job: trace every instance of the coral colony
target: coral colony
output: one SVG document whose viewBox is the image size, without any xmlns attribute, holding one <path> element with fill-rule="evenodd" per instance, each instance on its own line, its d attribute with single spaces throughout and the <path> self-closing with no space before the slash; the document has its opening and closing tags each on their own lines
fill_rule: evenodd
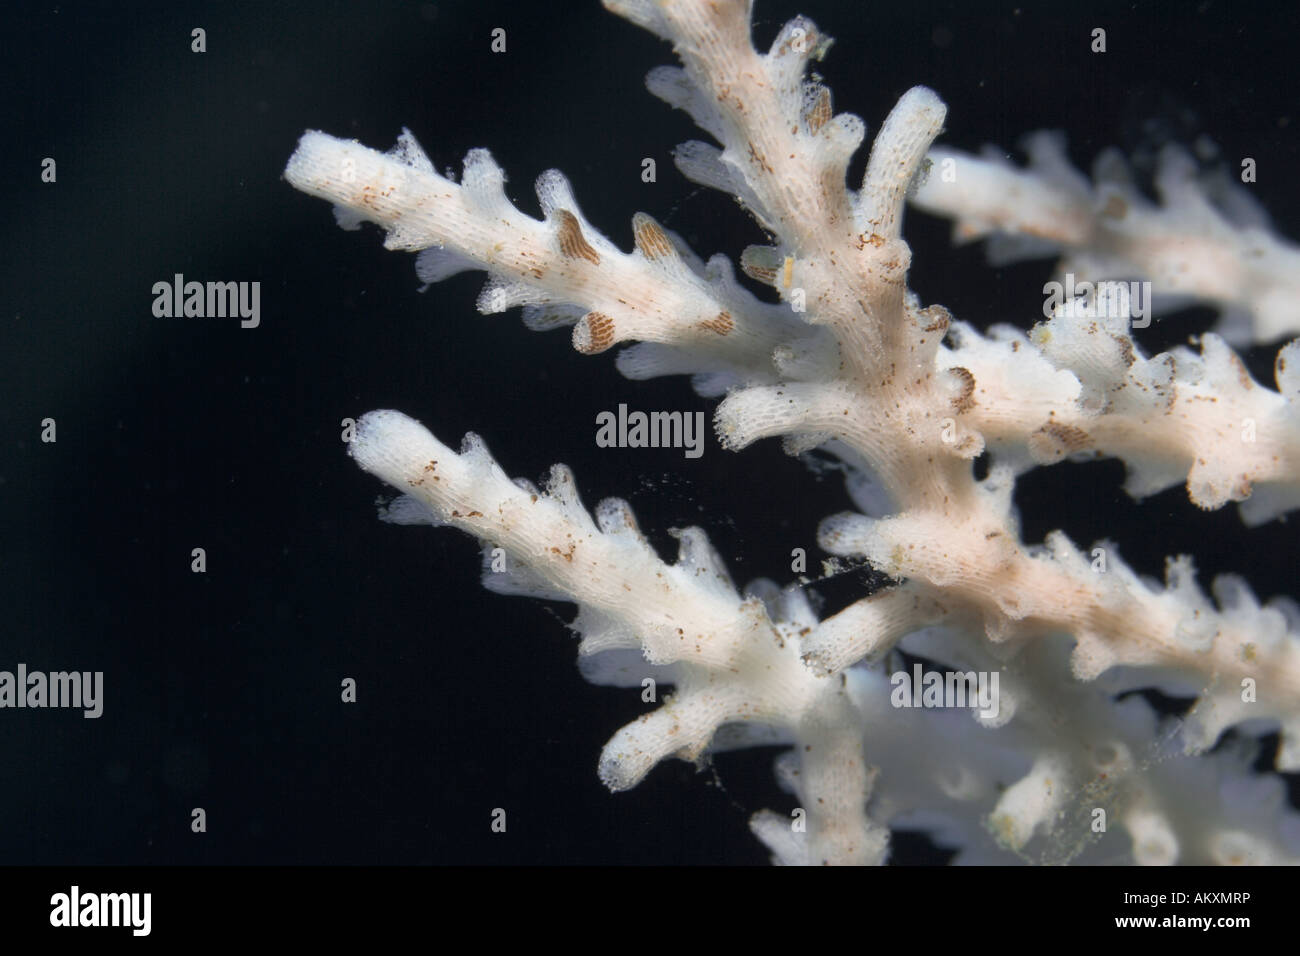
<svg viewBox="0 0 1300 956">
<path fill-rule="evenodd" d="M 738 198 L 773 239 L 741 253 L 740 268 L 776 291 L 768 303 L 738 284 L 726 256 L 702 260 L 646 213 L 632 216 L 633 251 L 624 252 L 590 225 L 559 171 L 539 176 L 540 221 L 518 212 L 503 194 L 503 173 L 484 148 L 469 152 L 460 182 L 438 174 L 409 131 L 386 153 L 309 130 L 284 170 L 293 187 L 334 203 L 340 225 L 379 224 L 389 249 L 418 251 L 417 272 L 428 283 L 468 269 L 487 272 L 480 312 L 520 307 L 530 330 L 571 326 L 574 348 L 589 355 L 629 342 L 616 361 L 627 378 L 689 374 L 701 395 L 722 397 L 712 425 L 728 450 L 778 435 L 792 454 L 817 447 L 843 461 L 856 512 L 826 516 L 817 540 L 829 553 L 869 564 L 891 581 L 822 621 L 800 586 L 758 581 L 739 592 L 701 529 L 683 529 L 676 563 L 666 564 L 644 539 L 626 502 L 608 498 L 589 511 L 568 468 L 555 465 L 543 490 L 506 474 L 474 433 L 455 452 L 409 416 L 386 409 L 362 416 L 348 448 L 357 465 L 403 492 L 384 512 L 395 523 L 455 526 L 483 543 L 485 584 L 495 592 L 575 602 L 583 674 L 596 683 L 635 687 L 651 676 L 676 692 L 608 740 L 598 775 L 613 791 L 634 787 L 665 757 L 696 760 L 727 746 L 789 744 L 775 771 L 798 805 L 792 813 L 757 812 L 750 826 L 778 863 L 880 864 L 888 858 L 890 827 L 922 828 L 964 862 L 1276 863 L 1298 858 L 1297 823 L 1277 775 L 1251 775 L 1258 734 L 1280 730 L 1276 769 L 1300 770 L 1300 611 L 1284 598 L 1262 605 L 1243 580 L 1220 576 L 1205 595 L 1186 556 L 1169 558 L 1164 583 L 1137 577 L 1109 542 L 1083 548 L 1055 531 L 1040 546 L 1023 543 L 1011 494 L 1018 475 L 1072 457 L 1122 459 L 1134 498 L 1180 484 L 1203 510 L 1238 502 L 1243 522 L 1256 526 L 1300 505 L 1300 340 L 1277 352 L 1276 391 L 1253 380 L 1228 342 L 1270 342 L 1300 332 L 1300 254 L 1268 232 L 1242 189 L 1208 188 L 1187 156 L 1167 150 L 1156 173 L 1157 204 L 1134 188 L 1119 157 L 1102 156 L 1094 181 L 1073 170 L 1050 135 L 1031 140 L 1027 168 L 934 147 L 946 106 L 929 88 L 908 90 L 876 133 L 861 187 L 846 187 L 846 168 L 866 133 L 860 117 L 832 111 L 830 91 L 805 73 L 831 42 L 808 18 L 790 20 L 765 56 L 751 46 L 749 0 L 605 0 L 606 8 L 670 42 L 682 65 L 650 72 L 649 91 L 690 115 L 719 145 L 689 141 L 675 155 L 683 174 Z M 982 333 L 908 291 L 909 247 L 900 234 L 905 201 L 953 219 L 960 238 L 988 237 L 995 257 L 1060 256 L 1060 280 L 1049 284 L 1045 317 L 1028 333 L 1003 325 Z M 1147 356 L 1129 333 L 1178 297 L 1218 305 L 1224 323 L 1191 347 Z M 691 453 L 692 416 L 635 422 L 623 411 L 598 424 L 608 444 L 674 443 Z M 1182 717 L 1162 716 L 1136 688 L 1196 698 Z M 889 668 L 895 647 L 940 666 Z M 972 461 L 987 451 L 991 467 L 978 479 Z M 1210 747 L 1232 726 L 1238 746 Z"/>
</svg>

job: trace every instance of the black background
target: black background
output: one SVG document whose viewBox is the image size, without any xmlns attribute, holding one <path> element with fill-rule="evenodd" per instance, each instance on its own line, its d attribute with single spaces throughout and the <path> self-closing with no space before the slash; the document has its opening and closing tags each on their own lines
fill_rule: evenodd
<svg viewBox="0 0 1300 956">
<path fill-rule="evenodd" d="M 671 760 L 630 793 L 609 795 L 594 773 L 601 744 L 643 709 L 636 691 L 589 687 L 577 674 L 569 608 L 494 596 L 479 587 L 477 547 L 458 533 L 379 524 L 372 501 L 385 490 L 346 459 L 339 421 L 376 407 L 402 408 L 450 444 L 477 430 L 509 473 L 537 479 L 554 460 L 573 466 L 585 501 L 625 496 L 665 557 L 673 554 L 668 527 L 702 524 L 743 582 L 761 574 L 786 582 L 790 548 L 815 549 L 817 520 L 850 505 L 836 477 L 816 478 L 772 441 L 733 456 L 712 443 L 699 461 L 675 451 L 596 449 L 594 415 L 618 407 L 712 411 L 682 380 L 628 383 L 607 356 L 580 357 L 564 332 L 528 333 L 512 313 L 479 317 L 473 306 L 482 275 L 458 276 L 420 295 L 411 255 L 384 252 L 376 230 L 339 231 L 326 204 L 293 191 L 279 176 L 299 134 L 312 127 L 386 149 L 407 125 L 442 170 L 484 145 L 507 172 L 509 197 L 537 216 L 532 180 L 550 166 L 567 173 L 589 220 L 628 249 L 631 213 L 643 209 L 683 234 L 703 256 L 764 240 L 731 200 L 686 182 L 670 164 L 671 147 L 704 134 L 643 89 L 645 71 L 672 59 L 668 46 L 590 3 L 20 4 L 10 10 L 3 66 L 7 105 L 0 357 L 0 668 L 104 670 L 105 716 L 91 721 L 69 711 L 0 711 L 0 863 L 760 863 L 767 855 L 745 826 L 754 809 L 793 805 L 772 782 L 770 750 L 720 756 L 709 771 Z M 1064 128 L 1080 165 L 1111 144 L 1142 156 L 1161 140 L 1212 137 L 1229 163 L 1257 159 L 1256 193 L 1286 236 L 1300 232 L 1294 6 L 1267 4 L 758 2 L 756 35 L 764 49 L 785 19 L 802 11 L 838 40 L 821 65 L 839 110 L 861 114 L 873 133 L 902 91 L 924 82 L 949 103 L 946 143 L 969 150 L 1041 128 Z M 1027 542 L 1059 526 L 1081 545 L 1110 536 L 1137 571 L 1161 575 L 1165 554 L 1195 553 L 1205 582 L 1221 570 L 1245 573 L 1261 596 L 1297 591 L 1295 525 L 1277 522 L 1245 534 L 1233 508 L 1202 515 L 1178 487 L 1138 505 L 1121 492 L 1122 466 L 1108 462 L 1041 469 L 1018 488 Z M 970 322 L 1030 325 L 1040 313 L 1048 262 L 989 270 L 978 248 L 951 248 L 946 223 L 911 214 L 912 288 Z M 261 327 L 243 330 L 236 319 L 155 319 L 151 286 L 179 272 L 191 280 L 261 281 Z M 1161 348 L 1210 327 L 1211 312 L 1193 309 L 1158 324 L 1140 341 Z M 848 574 L 819 588 L 830 612 L 861 593 L 866 574 Z M 942 861 L 943 854 L 903 835 L 895 862 Z M 1246 357 L 1271 385 L 1272 347 Z M 1107 28 L 1109 52 L 1089 53 L 1092 27 Z M 359 703 L 339 702 L 342 678 L 358 680 Z M 508 833 L 489 832 L 492 808 L 507 808 Z M 190 573 L 191 548 L 207 549 L 207 574 Z M 207 810 L 208 833 L 190 832 L 191 808 Z M 58 443 L 38 440 L 44 417 L 57 419 Z M 191 28 L 207 30 L 207 53 L 190 52 Z M 45 156 L 57 159 L 57 184 L 39 181 Z M 642 158 L 657 159 L 658 182 L 640 181 Z M 507 53 L 489 51 L 493 28 L 507 30 Z"/>
</svg>

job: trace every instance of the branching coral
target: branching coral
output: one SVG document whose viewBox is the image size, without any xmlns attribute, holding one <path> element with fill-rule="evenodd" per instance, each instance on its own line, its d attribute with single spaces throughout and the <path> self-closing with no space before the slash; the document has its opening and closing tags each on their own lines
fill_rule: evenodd
<svg viewBox="0 0 1300 956">
<path fill-rule="evenodd" d="M 1024 139 L 1030 166 L 1018 171 L 995 148 L 986 149 L 984 158 L 937 147 L 929 159 L 947 174 L 928 177 L 913 196 L 917 207 L 955 219 L 954 236 L 959 242 L 987 238 L 990 259 L 996 263 L 1061 254 L 1058 271 L 1087 282 L 1144 278 L 1152 283 L 1157 307 L 1169 309 L 1192 300 L 1212 303 L 1222 310 L 1221 332 L 1235 344 L 1270 341 L 1300 332 L 1300 249 L 1271 233 L 1268 217 L 1249 193 L 1222 174 L 1200 175 L 1195 160 L 1177 146 L 1167 145 L 1159 156 L 1154 182 L 1160 204 L 1147 200 L 1134 183 L 1133 172 L 1117 150 L 1107 150 L 1096 158 L 1093 183 L 1068 164 L 1061 137 L 1041 131 Z"/>
<path fill-rule="evenodd" d="M 1130 254 L 1123 264 L 1166 278 L 1165 261 L 1115 237 L 1129 226 L 1147 235 L 1185 226 L 1192 212 L 1147 211 L 1125 193 L 1130 218 L 1111 225 L 1118 188 L 1048 182 L 1021 205 L 999 200 L 1017 174 L 959 156 L 955 183 L 986 182 L 998 192 L 943 191 L 932 169 L 952 155 L 928 151 L 944 125 L 945 105 L 925 87 L 906 92 L 876 135 L 860 189 L 845 186 L 847 165 L 866 134 L 861 118 L 832 112 L 829 90 L 805 74 L 830 41 L 809 19 L 790 20 L 764 56 L 752 48 L 747 1 L 605 0 L 609 9 L 671 42 L 683 66 L 651 71 L 649 90 L 689 115 L 721 145 L 687 142 L 676 153 L 683 174 L 736 196 L 773 238 L 742 253 L 742 269 L 775 290 L 779 303 L 765 303 L 737 283 L 725 256 L 702 263 L 679 238 L 640 212 L 632 220 L 634 251 L 625 253 L 591 226 L 558 171 L 537 180 L 543 220 L 522 215 L 504 196 L 502 172 L 484 149 L 468 154 L 460 183 L 438 174 L 407 131 L 387 154 L 317 132 L 305 133 L 284 174 L 297 189 L 335 202 L 340 225 L 380 224 L 389 249 L 420 250 L 416 269 L 428 283 L 470 268 L 488 272 L 481 312 L 520 307 L 534 330 L 572 324 L 574 348 L 592 354 L 629 341 L 617 364 L 630 378 L 689 373 L 702 395 L 725 395 L 714 418 L 719 439 L 732 450 L 779 435 L 792 453 L 819 447 L 843 461 L 858 512 L 826 518 L 818 539 L 829 552 L 865 561 L 897 582 L 820 621 L 801 589 L 758 580 L 740 594 L 702 530 L 682 530 L 677 562 L 665 564 L 641 535 L 626 503 L 612 498 L 587 511 L 568 469 L 556 465 L 544 490 L 508 478 L 473 434 L 457 454 L 404 414 L 381 410 L 362 417 L 349 451 L 360 466 L 404 493 L 385 512 L 389 521 L 456 526 L 484 542 L 484 583 L 495 591 L 574 601 L 584 674 L 594 682 L 636 687 L 647 676 L 677 689 L 661 707 L 614 734 L 600 758 L 599 775 L 614 790 L 634 786 L 664 757 L 698 758 L 716 747 L 778 742 L 792 745 L 777 774 L 800 802 L 793 819 L 763 811 L 750 824 L 780 863 L 883 863 L 890 828 L 907 822 L 960 847 L 963 862 L 1013 859 L 1166 862 L 1282 862 L 1300 853 L 1278 778 L 1248 778 L 1249 746 L 1200 757 L 1229 725 L 1282 730 L 1279 769 L 1300 769 L 1300 612 L 1283 600 L 1264 608 L 1240 579 L 1219 579 L 1213 604 L 1196 585 L 1189 558 L 1171 558 L 1164 586 L 1138 578 L 1107 543 L 1086 554 L 1057 531 L 1041 547 L 1024 544 L 1011 496 L 1018 474 L 1071 457 L 1109 455 L 1125 462 L 1135 497 L 1182 482 L 1202 509 L 1237 501 L 1248 524 L 1266 521 L 1300 505 L 1300 342 L 1278 352 L 1276 392 L 1255 382 L 1222 338 L 1148 357 L 1129 335 L 1129 317 L 1061 310 L 1027 334 L 1004 326 L 982 334 L 907 290 L 911 250 L 900 234 L 907 197 L 952 215 L 966 231 L 1024 230 L 1051 204 L 1070 206 L 1077 232 L 1049 237 L 1076 256 Z M 997 707 L 977 715 L 903 706 L 882 664 L 898 646 L 966 673 L 997 673 Z M 1234 289 L 1170 287 L 1251 310 L 1262 338 L 1295 328 L 1245 266 Z M 1128 690 L 1155 687 L 1197 697 L 1185 720 L 1170 728 Z M 987 450 L 993 464 L 978 480 L 971 462 Z M 1216 256 L 1251 258 L 1235 245 L 1217 244 Z"/>
</svg>

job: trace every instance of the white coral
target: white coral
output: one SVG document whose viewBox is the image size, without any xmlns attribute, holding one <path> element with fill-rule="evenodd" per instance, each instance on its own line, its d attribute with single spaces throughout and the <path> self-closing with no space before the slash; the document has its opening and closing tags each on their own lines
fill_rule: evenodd
<svg viewBox="0 0 1300 956">
<path fill-rule="evenodd" d="M 1255 383 L 1222 338 L 1147 358 L 1122 322 L 1059 313 L 1026 333 L 1004 326 L 983 335 L 907 291 L 910 250 L 900 233 L 906 196 L 955 216 L 966 231 L 1074 229 L 1050 238 L 1081 262 L 1126 229 L 1141 238 L 1208 224 L 1217 228 L 1212 275 L 1237 274 L 1235 286 L 1177 290 L 1252 309 L 1260 338 L 1294 329 L 1277 249 L 1234 274 L 1232 260 L 1262 247 L 1262 234 L 1233 232 L 1188 187 L 1186 170 L 1166 169 L 1161 211 L 1110 185 L 1099 213 L 1124 222 L 1097 224 L 1099 196 L 1042 140 L 1032 176 L 962 157 L 956 194 L 919 178 L 946 111 L 935 92 L 917 87 L 904 95 L 876 135 L 861 188 L 847 189 L 844 172 L 866 129 L 858 117 L 832 114 L 829 91 L 804 73 L 830 42 L 809 19 L 788 22 L 764 56 L 753 49 L 746 1 L 605 0 L 608 8 L 671 41 L 683 65 L 650 73 L 650 91 L 687 112 L 721 145 L 686 143 L 677 162 L 688 177 L 734 194 L 772 234 L 772 245 L 745 249 L 741 268 L 774 288 L 782 303 L 765 303 L 737 284 L 725 257 L 702 261 L 646 214 L 632 217 L 633 252 L 625 253 L 591 227 L 559 172 L 545 172 L 536 185 L 544 219 L 525 217 L 504 197 L 502 172 L 483 149 L 470 152 L 460 184 L 438 174 L 408 132 L 389 154 L 309 131 L 284 173 L 293 186 L 336 203 L 342 226 L 369 219 L 388 231 L 387 247 L 421 251 L 416 266 L 427 283 L 469 268 L 489 273 L 478 308 L 497 312 L 520 304 L 532 329 L 572 324 L 575 348 L 589 354 L 629 341 L 618 366 L 631 377 L 690 373 L 702 394 L 726 394 L 715 417 L 720 440 L 733 450 L 778 435 L 792 452 L 819 446 L 841 460 L 862 513 L 827 517 L 819 534 L 827 551 L 864 560 L 900 581 L 819 622 L 802 591 L 757 581 L 741 594 L 700 529 L 680 531 L 678 561 L 665 564 L 642 537 L 625 502 L 608 499 L 589 514 L 566 467 L 556 466 L 544 491 L 508 478 L 473 435 L 456 454 L 400 412 L 376 411 L 361 418 L 350 453 L 361 466 L 404 493 L 386 509 L 389 520 L 454 525 L 482 540 L 490 589 L 575 601 L 584 675 L 595 682 L 634 687 L 646 676 L 675 685 L 677 693 L 609 739 L 599 762 L 599 775 L 613 790 L 634 786 L 661 759 L 758 742 L 793 744 L 777 774 L 800 803 L 793 818 L 764 810 L 751 823 L 779 863 L 883 862 L 889 825 L 923 826 L 970 862 L 999 859 L 1272 862 L 1296 859 L 1294 820 L 1274 785 L 1247 783 L 1248 748 L 1199 758 L 1227 726 L 1282 729 L 1279 768 L 1300 768 L 1300 629 L 1289 605 L 1265 606 L 1236 578 L 1215 582 L 1216 606 L 1195 583 L 1190 558 L 1171 559 L 1164 587 L 1139 579 L 1109 546 L 1101 568 L 1058 531 L 1036 548 L 1023 543 L 1011 495 L 1017 474 L 1072 456 L 1113 455 L 1129 467 L 1128 491 L 1140 497 L 1181 481 L 1203 509 L 1238 501 L 1251 524 L 1300 506 L 1300 343 L 1279 352 L 1276 392 Z M 965 670 L 996 671 L 1002 678 L 999 710 L 984 717 L 895 707 L 880 664 L 897 648 Z M 1140 699 L 1115 694 L 1152 686 L 1196 695 L 1189 719 L 1169 733 Z M 1153 254 L 1128 261 L 1168 285 L 1171 264 Z M 970 191 L 979 183 L 1020 189 L 1018 203 Z M 987 449 L 994 465 L 977 481 L 971 460 Z M 1109 813 L 1122 845 L 1095 824 Z"/>
<path fill-rule="evenodd" d="M 1300 333 L 1300 247 L 1273 234 L 1266 214 L 1247 190 L 1223 176 L 1200 176 L 1194 159 L 1173 144 L 1163 148 L 1154 178 L 1159 204 L 1147 199 L 1134 184 L 1132 174 L 1118 150 L 1106 150 L 1095 160 L 1093 182 L 1069 165 L 1062 137 L 1041 131 L 1024 139 L 1029 164 L 1017 170 L 999 150 L 988 146 L 980 157 L 947 148 L 935 148 L 929 158 L 938 171 L 922 182 L 911 200 L 921 209 L 952 219 L 957 242 L 987 239 L 989 259 L 998 265 L 1023 259 L 1058 256 L 1057 274 L 1072 274 L 1077 281 L 1149 279 L 1160 310 L 1169 310 L 1193 302 L 1206 302 L 1222 310 L 1221 333 L 1233 343 L 1268 342 Z"/>
</svg>

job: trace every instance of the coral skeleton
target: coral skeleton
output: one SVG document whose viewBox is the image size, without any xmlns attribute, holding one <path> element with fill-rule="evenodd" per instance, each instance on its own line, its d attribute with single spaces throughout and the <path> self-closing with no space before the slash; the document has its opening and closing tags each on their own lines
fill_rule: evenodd
<svg viewBox="0 0 1300 956">
<path fill-rule="evenodd" d="M 417 251 L 416 270 L 426 284 L 472 268 L 489 275 L 477 306 L 485 314 L 520 306 L 531 330 L 572 326 L 573 347 L 590 355 L 628 342 L 615 361 L 629 379 L 688 374 L 700 395 L 721 397 L 713 425 L 729 450 L 779 436 L 793 455 L 817 448 L 841 461 L 856 512 L 826 516 L 817 539 L 832 555 L 869 564 L 890 581 L 822 620 L 801 585 L 758 580 L 741 591 L 701 529 L 680 530 L 676 562 L 662 561 L 621 499 L 585 507 L 570 469 L 556 464 L 543 488 L 507 475 L 473 433 L 454 451 L 407 414 L 385 409 L 362 416 L 348 450 L 358 466 L 402 492 L 383 509 L 388 522 L 455 526 L 483 543 L 483 584 L 498 593 L 574 602 L 582 675 L 596 683 L 638 688 L 646 677 L 676 689 L 660 706 L 612 735 L 599 759 L 598 775 L 613 791 L 633 787 L 666 757 L 697 761 L 725 748 L 786 744 L 776 775 L 798 803 L 796 813 L 757 812 L 750 826 L 778 864 L 879 864 L 888 860 L 891 828 L 919 829 L 958 851 L 954 862 L 1284 863 L 1300 859 L 1300 827 L 1277 774 L 1251 774 L 1261 735 L 1280 731 L 1276 769 L 1300 770 L 1300 608 L 1282 597 L 1263 605 L 1241 578 L 1220 577 L 1207 597 L 1187 556 L 1170 557 L 1164 583 L 1138 577 L 1107 541 L 1085 550 L 1057 531 L 1039 546 L 1024 543 L 1011 493 L 1023 472 L 1067 459 L 1118 458 L 1127 467 L 1126 491 L 1139 498 L 1181 483 L 1203 510 L 1236 502 L 1248 526 L 1269 521 L 1300 505 L 1300 340 L 1277 352 L 1275 390 L 1254 380 L 1223 336 L 1148 356 L 1130 336 L 1130 317 L 1060 309 L 1027 332 L 1005 325 L 981 332 L 910 292 L 903 216 L 907 201 L 954 219 L 960 237 L 997 237 L 1003 256 L 1050 253 L 1081 279 L 1146 278 L 1160 295 L 1194 297 L 1235 314 L 1231 335 L 1265 342 L 1300 330 L 1294 250 L 1272 235 L 1246 201 L 1199 186 L 1185 157 L 1170 152 L 1161 165 L 1159 207 L 1135 192 L 1114 155 L 1100 163 L 1095 185 L 1068 166 L 1056 140 L 1034 138 L 1028 171 L 931 146 L 944 127 L 945 103 L 923 86 L 905 93 L 875 135 L 861 186 L 846 185 L 848 164 L 867 134 L 860 117 L 832 111 L 830 91 L 807 72 L 831 40 L 806 17 L 787 22 L 765 55 L 753 48 L 748 0 L 603 0 L 606 8 L 670 42 L 682 65 L 650 72 L 648 90 L 688 114 L 717 143 L 687 142 L 675 154 L 683 175 L 736 197 L 772 238 L 741 253 L 742 271 L 775 291 L 766 302 L 737 282 L 726 256 L 703 260 L 646 213 L 633 215 L 631 253 L 600 234 L 584 216 L 565 177 L 551 170 L 536 181 L 543 219 L 525 216 L 504 196 L 502 171 L 483 148 L 469 152 L 459 182 L 438 173 L 408 130 L 388 153 L 312 130 L 303 135 L 284 172 L 293 187 L 334 203 L 339 225 L 379 224 L 388 249 Z M 985 710 L 903 705 L 889 665 L 899 649 L 964 674 L 995 673 L 998 706 Z M 1196 699 L 1184 716 L 1163 715 L 1133 690 L 1151 688 Z M 986 453 L 991 465 L 979 479 L 972 462 Z"/>
</svg>

